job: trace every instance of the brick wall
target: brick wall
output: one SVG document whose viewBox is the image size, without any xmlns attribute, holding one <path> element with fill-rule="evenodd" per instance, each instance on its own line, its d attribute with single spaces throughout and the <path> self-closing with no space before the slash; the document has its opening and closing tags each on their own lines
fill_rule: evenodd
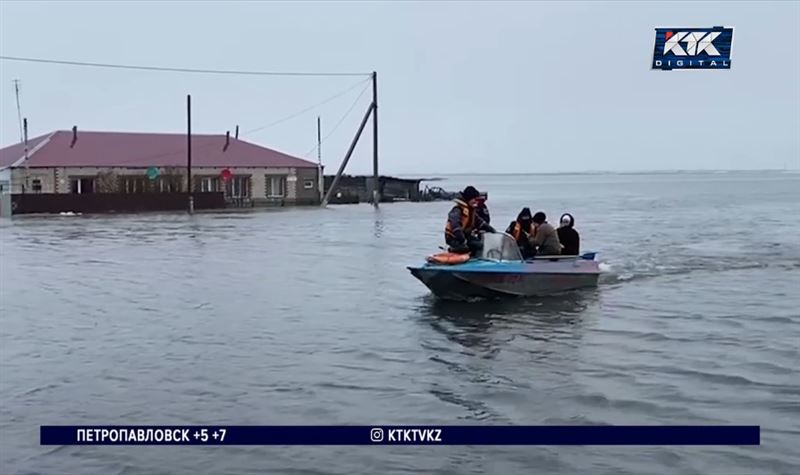
<svg viewBox="0 0 800 475">
<path fill-rule="evenodd" d="M 250 194 L 255 204 L 278 204 L 282 205 L 301 204 L 315 204 L 319 202 L 317 175 L 317 169 L 271 168 L 229 168 L 233 176 L 250 176 Z M 85 177 L 97 177 L 104 173 L 110 172 L 117 176 L 145 176 L 147 168 L 123 168 L 119 167 L 109 168 L 79 167 L 53 168 L 22 168 L 12 169 L 11 193 L 33 193 L 34 182 L 41 186 L 40 193 L 70 193 L 70 179 Z M 285 177 L 284 195 L 281 199 L 267 198 L 266 180 L 274 176 Z M 224 167 L 192 167 L 192 177 L 207 176 L 219 176 Z M 186 168 L 169 167 L 171 168 L 158 168 L 161 175 L 181 175 L 185 181 Z"/>
</svg>

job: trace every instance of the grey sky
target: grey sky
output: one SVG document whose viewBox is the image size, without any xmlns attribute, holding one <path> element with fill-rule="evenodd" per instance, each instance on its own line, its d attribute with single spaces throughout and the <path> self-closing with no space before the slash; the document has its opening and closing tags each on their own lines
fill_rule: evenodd
<svg viewBox="0 0 800 475">
<path fill-rule="evenodd" d="M 0 1 L 0 52 L 5 55 L 168 66 L 252 70 L 379 71 L 381 172 L 389 173 L 524 172 L 611 170 L 800 168 L 800 2 L 531 3 L 409 3 L 103 2 L 14 2 Z M 0 66 L 0 144 L 17 142 L 19 133 L 12 79 L 21 79 L 23 114 L 29 118 L 32 136 L 60 129 L 178 132 L 185 131 L 185 93 L 193 94 L 193 130 L 204 133 L 223 133 L 238 124 L 243 131 L 262 126 L 312 105 L 356 83 L 360 78 L 234 77 L 92 69 L 1 61 Z M 734 26 L 731 71 L 650 71 L 655 27 Z M 363 88 L 359 87 L 318 109 L 244 138 L 302 157 L 316 144 L 316 113 L 322 114 L 324 135 L 343 116 Z M 369 100 L 369 90 L 323 147 L 323 160 L 329 171 L 337 168 Z M 367 134 L 347 170 L 354 173 L 370 171 L 371 140 Z"/>
</svg>

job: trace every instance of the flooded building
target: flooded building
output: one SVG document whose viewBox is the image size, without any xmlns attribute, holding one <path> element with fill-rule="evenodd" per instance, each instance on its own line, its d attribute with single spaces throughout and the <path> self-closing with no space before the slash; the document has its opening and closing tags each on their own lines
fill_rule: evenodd
<svg viewBox="0 0 800 475">
<path fill-rule="evenodd" d="M 68 131 L 55 131 L 0 150 L 0 174 L 4 176 L 2 193 L 11 194 L 15 204 L 17 195 L 49 195 L 55 200 L 66 194 L 104 194 L 109 199 L 136 200 L 137 196 L 115 197 L 111 195 L 146 195 L 161 194 L 165 201 L 169 194 L 187 194 L 187 136 L 183 134 L 137 133 L 81 131 L 74 128 Z M 191 137 L 192 162 L 191 171 L 193 194 L 214 193 L 221 195 L 228 206 L 251 206 L 320 204 L 319 176 L 321 168 L 315 163 L 227 135 L 197 135 Z M 94 201 L 102 201 L 103 197 L 95 196 Z"/>
<path fill-rule="evenodd" d="M 358 203 L 371 202 L 374 188 L 374 176 L 362 176 L 342 175 L 337 185 L 332 203 Z M 381 200 L 385 202 L 402 201 L 422 201 L 422 194 L 419 184 L 426 179 L 419 178 L 400 178 L 388 176 L 379 176 L 379 189 Z M 331 176 L 325 176 L 325 191 L 329 189 L 335 177 Z"/>
</svg>

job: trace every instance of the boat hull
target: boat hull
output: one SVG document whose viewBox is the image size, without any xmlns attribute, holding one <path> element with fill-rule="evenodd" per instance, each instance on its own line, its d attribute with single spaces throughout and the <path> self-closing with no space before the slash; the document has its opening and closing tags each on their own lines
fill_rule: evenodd
<svg viewBox="0 0 800 475">
<path fill-rule="evenodd" d="M 595 260 L 574 259 L 542 260 L 519 262 L 502 262 L 477 260 L 457 265 L 426 265 L 408 268 L 412 274 L 440 298 L 459 300 L 479 298 L 530 297 L 549 295 L 566 291 L 597 286 L 600 271 L 598 264 Z"/>
</svg>

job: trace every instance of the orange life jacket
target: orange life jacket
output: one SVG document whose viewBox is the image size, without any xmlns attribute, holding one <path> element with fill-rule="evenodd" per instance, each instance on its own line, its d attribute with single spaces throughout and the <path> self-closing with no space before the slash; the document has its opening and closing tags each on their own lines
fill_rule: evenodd
<svg viewBox="0 0 800 475">
<path fill-rule="evenodd" d="M 515 222 L 514 226 L 512 230 L 511 234 L 518 243 L 519 240 L 523 230 L 522 226 L 519 222 Z M 529 236 L 533 236 L 535 230 L 531 224 L 526 231 Z"/>
<path fill-rule="evenodd" d="M 474 225 L 474 211 L 469 205 L 460 199 L 456 199 L 455 202 L 461 212 L 460 226 L 465 236 L 468 236 L 471 232 Z M 448 215 L 445 228 L 445 235 L 448 237 L 455 237 Z"/>
</svg>

